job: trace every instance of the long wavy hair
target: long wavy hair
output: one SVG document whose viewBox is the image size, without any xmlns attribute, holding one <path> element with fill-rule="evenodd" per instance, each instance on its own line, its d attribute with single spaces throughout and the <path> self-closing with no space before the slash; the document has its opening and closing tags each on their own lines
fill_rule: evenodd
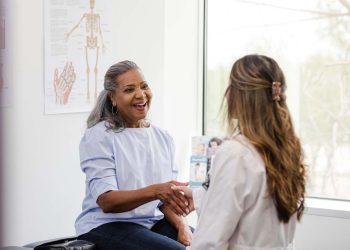
<svg viewBox="0 0 350 250">
<path fill-rule="evenodd" d="M 284 74 L 274 59 L 261 55 L 247 55 L 235 62 L 232 67 L 228 86 L 225 93 L 225 98 L 227 106 L 227 121 L 229 132 L 233 133 L 238 130 L 253 144 L 261 156 L 266 166 L 268 190 L 273 200 L 278 213 L 278 217 L 280 221 L 287 223 L 292 215 L 296 213 L 299 221 L 301 217 L 304 209 L 305 179 L 306 169 L 304 162 L 304 157 L 300 141 L 296 135 L 293 127 L 290 114 L 286 102 L 285 92 L 286 86 Z M 274 98 L 273 93 L 273 82 L 279 82 L 281 91 L 278 98 Z"/>
<path fill-rule="evenodd" d="M 131 70 L 135 69 L 140 70 L 140 69 L 135 62 L 125 60 L 117 63 L 111 66 L 107 71 L 104 78 L 104 88 L 99 95 L 95 105 L 89 116 L 87 120 L 87 127 L 89 128 L 93 126 L 102 121 L 106 121 L 105 125 L 109 129 L 119 132 L 125 128 L 125 124 L 124 120 L 117 111 L 117 107 L 113 107 L 113 105 L 110 96 L 116 91 L 118 84 L 116 80 L 119 76 Z M 144 127 L 150 125 L 145 121 Z"/>
</svg>

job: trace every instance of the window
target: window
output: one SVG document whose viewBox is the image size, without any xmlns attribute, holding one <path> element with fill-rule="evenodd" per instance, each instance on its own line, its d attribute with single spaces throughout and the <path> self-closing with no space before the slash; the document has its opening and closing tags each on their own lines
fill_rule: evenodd
<svg viewBox="0 0 350 250">
<path fill-rule="evenodd" d="M 218 1 L 207 0 L 207 60 L 205 108 L 205 135 L 223 135 L 219 110 L 228 81 L 229 72 L 234 61 L 244 55 L 253 53 L 264 54 L 274 58 L 281 66 L 285 74 L 287 82 L 287 99 L 297 133 L 301 139 L 306 156 L 306 162 L 309 167 L 308 196 L 350 200 L 350 41 L 350 0 L 296 0 L 292 1 L 280 0 L 222 0 Z"/>
</svg>

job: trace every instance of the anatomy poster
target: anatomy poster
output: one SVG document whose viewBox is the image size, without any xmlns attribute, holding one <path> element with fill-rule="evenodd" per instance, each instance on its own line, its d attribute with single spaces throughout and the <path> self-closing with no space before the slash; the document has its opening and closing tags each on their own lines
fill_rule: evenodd
<svg viewBox="0 0 350 250">
<path fill-rule="evenodd" d="M 103 79 L 106 71 L 112 62 L 108 50 L 111 44 L 111 27 L 112 13 L 109 0 L 44 0 L 45 61 L 45 113 L 50 114 L 80 112 L 89 112 L 95 103 L 99 93 L 103 88 Z"/>
</svg>

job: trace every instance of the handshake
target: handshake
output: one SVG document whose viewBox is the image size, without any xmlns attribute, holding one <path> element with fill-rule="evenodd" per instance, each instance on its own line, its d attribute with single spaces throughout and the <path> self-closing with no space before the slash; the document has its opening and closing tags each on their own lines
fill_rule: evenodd
<svg viewBox="0 0 350 250">
<path fill-rule="evenodd" d="M 158 184 L 153 185 L 155 192 L 155 196 L 160 200 L 167 206 L 171 208 L 176 214 L 184 216 L 184 217 L 194 210 L 194 205 L 193 201 L 192 190 L 188 187 L 188 183 L 185 183 L 174 181 Z"/>
</svg>

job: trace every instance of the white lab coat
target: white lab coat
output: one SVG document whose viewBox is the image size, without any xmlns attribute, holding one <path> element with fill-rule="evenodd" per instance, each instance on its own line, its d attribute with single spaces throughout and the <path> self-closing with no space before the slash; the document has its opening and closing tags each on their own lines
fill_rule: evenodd
<svg viewBox="0 0 350 250">
<path fill-rule="evenodd" d="M 293 242 L 296 224 L 296 215 L 293 215 L 288 223 L 282 223 L 278 220 L 277 212 L 272 199 L 268 193 L 266 173 L 264 162 L 252 144 L 243 135 L 238 135 L 233 139 L 225 142 L 220 147 L 216 155 L 214 162 L 210 171 L 210 184 L 207 191 L 202 188 L 193 191 L 195 206 L 199 217 L 191 245 L 188 249 L 193 250 L 227 250 L 230 246 L 235 250 L 291 250 L 295 248 Z"/>
</svg>

